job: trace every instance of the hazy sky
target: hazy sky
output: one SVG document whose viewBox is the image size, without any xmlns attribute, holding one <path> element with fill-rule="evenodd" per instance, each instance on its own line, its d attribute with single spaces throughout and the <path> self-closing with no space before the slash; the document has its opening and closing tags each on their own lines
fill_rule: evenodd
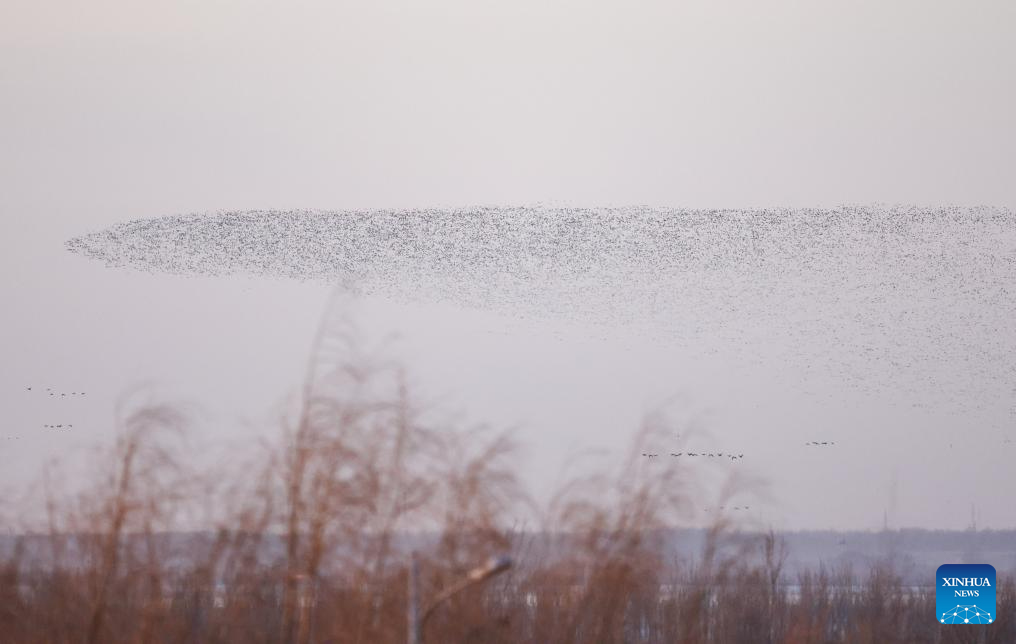
<svg viewBox="0 0 1016 644">
<path fill-rule="evenodd" d="M 134 2 L 44 3 L 6 0 L 0 7 L 0 292 L 2 307 L 0 397 L 5 433 L 29 438 L 0 444 L 0 485 L 32 478 L 46 458 L 107 435 L 113 402 L 122 391 L 145 379 L 202 408 L 202 435 L 223 442 L 267 426 L 277 402 L 296 386 L 328 286 L 235 279 L 177 278 L 110 270 L 64 251 L 66 239 L 127 219 L 223 209 L 409 207 L 548 203 L 590 206 L 641 204 L 688 207 L 831 206 L 847 203 L 984 204 L 1016 208 L 1016 37 L 1016 4 L 1009 2 L 465 2 Z M 475 419 L 520 426 L 519 436 L 529 448 L 525 470 L 536 488 L 552 483 L 561 463 L 584 448 L 621 446 L 642 413 L 676 392 L 719 440 L 755 448 L 757 472 L 771 481 L 772 498 L 758 518 L 788 527 L 876 527 L 888 507 L 896 524 L 963 528 L 975 501 L 985 525 L 1016 527 L 1016 510 L 1000 492 L 1016 486 L 1009 458 L 903 456 L 926 432 L 968 429 L 933 414 L 917 415 L 846 395 L 830 407 L 755 372 L 730 375 L 724 366 L 622 333 L 606 338 L 576 325 L 507 321 L 496 314 L 371 301 L 359 305 L 366 325 L 404 330 L 404 355 L 425 390 Z M 836 460 L 805 463 L 770 446 L 781 431 L 796 436 L 819 418 L 844 432 L 852 425 L 886 427 L 886 455 L 859 447 Z M 27 385 L 90 393 L 62 408 L 25 396 Z M 930 486 L 935 468 L 956 467 L 954 499 Z M 80 432 L 57 440 L 35 428 L 70 418 Z"/>
</svg>

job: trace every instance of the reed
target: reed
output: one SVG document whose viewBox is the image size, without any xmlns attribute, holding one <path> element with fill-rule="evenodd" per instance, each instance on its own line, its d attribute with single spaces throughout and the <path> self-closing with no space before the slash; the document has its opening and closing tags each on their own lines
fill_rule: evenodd
<svg viewBox="0 0 1016 644">
<path fill-rule="evenodd" d="M 194 469 L 186 451 L 187 418 L 171 406 L 151 404 L 120 410 L 116 441 L 96 459 L 91 483 L 66 492 L 47 484 L 33 504 L 46 509 L 42 521 L 19 532 L 0 563 L 0 642 L 283 642 L 393 643 L 406 641 L 407 567 L 411 550 L 419 553 L 421 595 L 432 598 L 490 555 L 508 552 L 516 563 L 508 573 L 456 595 L 435 610 L 423 631 L 423 641 L 503 643 L 741 642 L 792 643 L 1015 642 L 1016 638 L 1016 587 L 1012 578 L 999 580 L 997 621 L 989 626 L 940 626 L 934 622 L 934 593 L 908 590 L 890 560 L 864 571 L 823 567 L 786 578 L 786 544 L 775 532 L 743 533 L 723 515 L 718 516 L 694 562 L 676 556 L 672 529 L 687 523 L 695 480 L 679 459 L 645 459 L 640 453 L 673 430 L 662 417 L 649 417 L 616 471 L 587 473 L 568 482 L 542 507 L 528 497 L 514 472 L 518 446 L 506 435 L 483 428 L 437 423 L 412 395 L 406 374 L 381 348 L 368 349 L 353 323 L 341 316 L 322 324 L 296 411 L 286 416 L 276 439 L 237 475 Z M 180 531 L 200 516 L 203 530 Z M 529 528 L 516 525 L 518 516 L 532 517 Z"/>
</svg>

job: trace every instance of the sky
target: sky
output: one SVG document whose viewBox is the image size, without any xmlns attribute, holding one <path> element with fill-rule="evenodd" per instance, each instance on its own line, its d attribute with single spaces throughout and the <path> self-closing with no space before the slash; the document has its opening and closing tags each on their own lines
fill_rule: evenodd
<svg viewBox="0 0 1016 644">
<path fill-rule="evenodd" d="M 8 0 L 0 6 L 0 351 L 0 402 L 8 435 L 26 435 L 0 450 L 0 489 L 37 478 L 43 463 L 110 436 L 116 399 L 141 382 L 198 410 L 201 439 L 223 448 L 268 429 L 300 380 L 312 337 L 332 287 L 279 279 L 176 277 L 110 269 L 64 250 L 66 240 L 127 220 L 226 209 L 454 208 L 481 205 L 665 206 L 694 208 L 833 207 L 848 204 L 985 205 L 1016 209 L 1016 124 L 1010 115 L 1016 94 L 1016 7 L 1010 2 L 528 2 L 33 2 Z M 521 469 L 536 490 L 551 488 L 566 464 L 588 452 L 609 456 L 626 443 L 641 416 L 667 402 L 679 423 L 692 417 L 717 443 L 755 455 L 744 463 L 770 484 L 758 497 L 756 520 L 788 528 L 876 528 L 889 510 L 894 525 L 964 528 L 973 502 L 985 527 L 1016 527 L 1016 509 L 998 494 L 1016 485 L 1010 457 L 973 448 L 958 458 L 929 450 L 916 459 L 910 446 L 971 427 L 931 410 L 909 410 L 847 390 L 834 380 L 817 384 L 835 400 L 808 395 L 779 362 L 747 370 L 621 329 L 608 332 L 578 322 L 522 320 L 497 312 L 370 298 L 351 305 L 366 328 L 401 332 L 400 350 L 423 393 L 467 418 L 513 428 L 526 449 Z M 856 443 L 834 455 L 807 460 L 777 447 L 782 436 L 804 437 L 818 421 L 839 436 L 863 426 L 882 449 Z M 89 392 L 61 407 L 27 393 L 27 387 Z M 36 427 L 74 417 L 75 435 L 58 440 Z"/>
</svg>

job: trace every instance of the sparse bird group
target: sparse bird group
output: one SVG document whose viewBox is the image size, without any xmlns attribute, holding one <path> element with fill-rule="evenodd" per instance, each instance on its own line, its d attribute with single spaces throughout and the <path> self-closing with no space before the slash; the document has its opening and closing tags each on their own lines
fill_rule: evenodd
<svg viewBox="0 0 1016 644">
<path fill-rule="evenodd" d="M 72 396 L 82 396 L 86 395 L 85 392 L 57 392 L 47 387 L 45 392 L 48 392 L 49 396 L 56 396 L 58 393 L 61 397 Z M 27 391 L 33 391 L 32 386 L 26 387 Z"/>
<path fill-rule="evenodd" d="M 671 452 L 670 457 L 693 457 L 716 458 L 727 458 L 732 461 L 742 460 L 744 456 L 743 452 L 738 454 L 719 452 L 681 452 L 675 453 Z M 836 445 L 836 441 L 810 441 L 803 444 L 806 446 L 831 446 Z M 655 458 L 660 455 L 657 453 L 642 453 L 642 456 L 649 458 Z M 1011 443 L 1012 441 L 1008 439 L 1004 443 Z"/>
<path fill-rule="evenodd" d="M 86 396 L 85 392 L 57 392 L 52 390 L 52 388 L 47 387 L 46 390 L 49 396 L 56 396 L 58 393 L 60 397 L 75 396 Z M 73 424 L 43 424 L 42 427 L 46 429 L 70 429 L 74 427 Z M 32 386 L 26 386 L 26 390 L 30 392 L 34 390 Z"/>
<path fill-rule="evenodd" d="M 721 458 L 725 457 L 733 461 L 736 460 L 743 459 L 744 454 L 742 453 L 737 454 L 720 452 L 710 453 L 678 452 L 680 453 L 670 453 L 670 456 L 675 457 L 680 457 L 684 456 L 693 457 Z"/>
</svg>

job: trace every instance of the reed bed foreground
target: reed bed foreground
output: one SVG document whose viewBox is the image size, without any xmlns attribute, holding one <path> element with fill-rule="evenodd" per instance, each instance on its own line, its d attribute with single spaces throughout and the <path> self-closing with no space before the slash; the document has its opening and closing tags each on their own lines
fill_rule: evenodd
<svg viewBox="0 0 1016 644">
<path fill-rule="evenodd" d="M 617 470 L 579 475 L 541 506 L 527 496 L 515 474 L 516 446 L 503 434 L 433 422 L 412 399 L 404 372 L 381 351 L 366 351 L 353 326 L 340 318 L 322 326 L 299 400 L 276 439 L 255 460 L 208 471 L 195 469 L 185 447 L 187 418 L 173 407 L 149 404 L 125 409 L 118 420 L 118 440 L 96 461 L 91 485 L 62 489 L 53 471 L 30 501 L 0 563 L 0 639 L 1 643 L 240 642 L 343 642 L 377 644 L 407 641 L 408 564 L 411 551 L 419 552 L 420 594 L 426 601 L 462 579 L 479 561 L 507 552 L 515 563 L 508 572 L 457 594 L 436 608 L 422 630 L 423 642 L 517 643 L 736 642 L 797 643 L 1016 642 L 1016 586 L 1011 578 L 999 579 L 997 621 L 987 626 L 941 626 L 935 622 L 934 589 L 907 586 L 890 559 L 866 570 L 823 568 L 790 576 L 784 570 L 786 544 L 774 533 L 745 534 L 721 515 L 712 526 L 702 552 L 692 559 L 677 556 L 667 535 L 685 522 L 695 479 L 675 459 L 653 462 L 639 455 L 668 426 L 649 418 Z"/>
</svg>

